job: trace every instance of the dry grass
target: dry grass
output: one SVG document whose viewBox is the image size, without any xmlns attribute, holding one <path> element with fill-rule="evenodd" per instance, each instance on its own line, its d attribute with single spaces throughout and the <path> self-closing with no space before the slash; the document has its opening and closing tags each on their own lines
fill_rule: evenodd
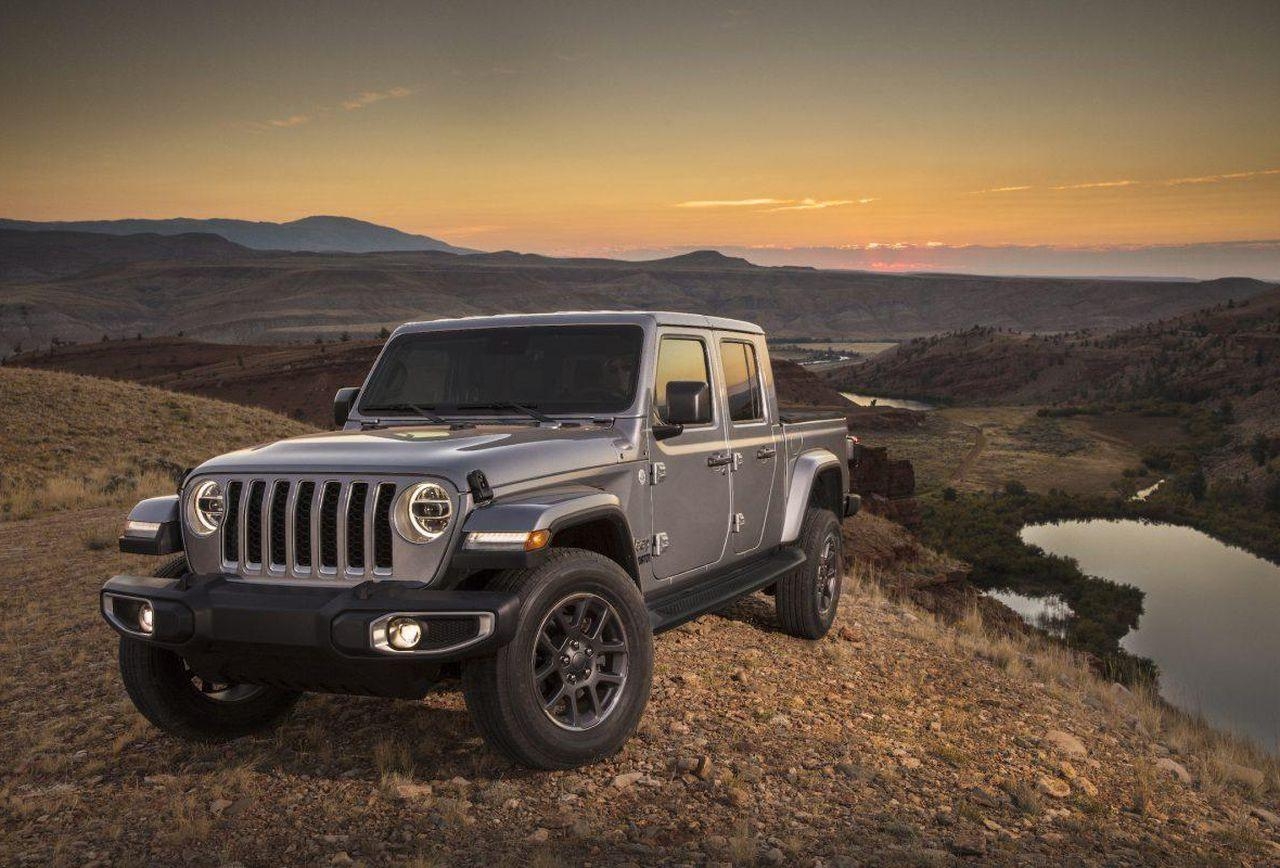
<svg viewBox="0 0 1280 868">
<path fill-rule="evenodd" d="M 142 497 L 171 493 L 180 471 L 219 453 L 275 439 L 311 432 L 312 428 L 269 412 L 126 383 L 45 371 L 0 367 L 0 399 L 14 411 L 0 416 L 0 520 L 19 520 L 48 512 L 129 504 Z"/>
</svg>

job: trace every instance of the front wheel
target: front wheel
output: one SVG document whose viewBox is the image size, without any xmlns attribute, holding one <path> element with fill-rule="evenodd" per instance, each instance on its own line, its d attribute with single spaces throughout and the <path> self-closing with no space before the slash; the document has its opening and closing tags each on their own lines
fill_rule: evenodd
<svg viewBox="0 0 1280 868">
<path fill-rule="evenodd" d="M 119 668 L 125 688 L 138 711 L 154 725 L 172 735 L 191 741 L 222 741 L 270 728 L 290 713 L 301 694 L 270 687 L 209 681 L 192 672 L 183 658 L 171 651 L 137 639 L 121 637 L 119 645 Z M 164 565 L 154 574 L 159 577 L 176 578 L 189 571 L 184 557 L 177 557 Z"/>
<path fill-rule="evenodd" d="M 835 619 L 841 590 L 844 566 L 840 523 L 830 510 L 809 507 L 806 512 L 796 545 L 804 551 L 807 560 L 778 581 L 776 592 L 776 611 L 780 625 L 787 634 L 806 639 L 819 639 L 826 635 Z"/>
<path fill-rule="evenodd" d="M 613 561 L 589 550 L 553 549 L 539 567 L 500 574 L 488 588 L 519 593 L 521 604 L 515 638 L 493 655 L 467 662 L 462 673 L 465 698 L 476 725 L 489 744 L 515 762 L 538 769 L 566 769 L 593 762 L 617 752 L 634 731 L 648 701 L 652 677 L 653 641 L 647 609 L 633 579 Z"/>
</svg>

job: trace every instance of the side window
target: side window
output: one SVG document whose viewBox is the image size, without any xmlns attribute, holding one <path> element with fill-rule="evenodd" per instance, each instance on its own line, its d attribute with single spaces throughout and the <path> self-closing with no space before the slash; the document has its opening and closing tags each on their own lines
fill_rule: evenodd
<svg viewBox="0 0 1280 868">
<path fill-rule="evenodd" d="M 758 365 L 754 346 L 749 343 L 738 341 L 724 341 L 719 344 L 725 379 L 730 419 L 735 422 L 759 421 L 764 419 L 764 407 Z"/>
<path fill-rule="evenodd" d="M 655 382 L 655 406 L 659 417 L 665 421 L 667 417 L 666 393 L 668 383 L 676 381 L 698 381 L 710 384 L 709 366 L 704 343 L 696 338 L 672 337 L 663 337 L 660 344 Z"/>
</svg>

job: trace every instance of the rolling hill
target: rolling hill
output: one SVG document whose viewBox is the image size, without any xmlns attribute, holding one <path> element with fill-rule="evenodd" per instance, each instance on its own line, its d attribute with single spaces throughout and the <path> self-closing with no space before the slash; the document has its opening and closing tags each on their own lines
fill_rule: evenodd
<svg viewBox="0 0 1280 868">
<path fill-rule="evenodd" d="M 953 275 L 902 275 L 761 267 L 708 250 L 644 263 L 602 259 L 560 259 L 507 252 L 461 256 L 438 252 L 341 254 L 275 252 L 232 248 L 179 259 L 163 246 L 174 240 L 157 236 L 85 236 L 85 242 L 65 233 L 0 230 L 0 276 L 0 309 L 0 353 L 51 342 L 184 332 L 207 341 L 282 342 L 350 332 L 359 338 L 407 320 L 492 313 L 582 309 L 672 309 L 728 315 L 760 322 L 774 337 L 835 336 L 844 339 L 901 338 L 967 328 L 978 322 L 1024 330 L 1115 329 L 1262 292 L 1273 285 L 1246 279 L 1191 282 L 972 277 Z"/>
<path fill-rule="evenodd" d="M 196 233 L 214 234 L 249 249 L 320 252 L 432 251 L 455 253 L 471 253 L 476 251 L 455 246 L 429 236 L 412 234 L 360 220 L 336 216 L 312 216 L 285 223 L 264 222 L 219 218 L 211 219 L 176 218 L 172 219 L 137 219 L 43 222 L 0 219 L 0 229 L 35 231 L 69 231 L 118 235 L 150 234 L 177 235 Z"/>
</svg>

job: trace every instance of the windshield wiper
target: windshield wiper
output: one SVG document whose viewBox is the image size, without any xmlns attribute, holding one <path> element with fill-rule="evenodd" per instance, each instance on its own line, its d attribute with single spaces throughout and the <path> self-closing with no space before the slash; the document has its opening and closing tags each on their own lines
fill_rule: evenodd
<svg viewBox="0 0 1280 868">
<path fill-rule="evenodd" d="M 459 410 L 470 409 L 511 410 L 521 413 L 542 423 L 553 424 L 559 424 L 558 420 L 540 412 L 533 406 L 512 402 L 492 402 L 488 403 L 466 404 L 457 405 Z"/>
<path fill-rule="evenodd" d="M 436 414 L 431 406 L 408 403 L 398 403 L 382 406 L 361 408 L 363 412 L 395 412 L 408 410 L 434 423 L 447 425 L 450 421 Z"/>
</svg>

